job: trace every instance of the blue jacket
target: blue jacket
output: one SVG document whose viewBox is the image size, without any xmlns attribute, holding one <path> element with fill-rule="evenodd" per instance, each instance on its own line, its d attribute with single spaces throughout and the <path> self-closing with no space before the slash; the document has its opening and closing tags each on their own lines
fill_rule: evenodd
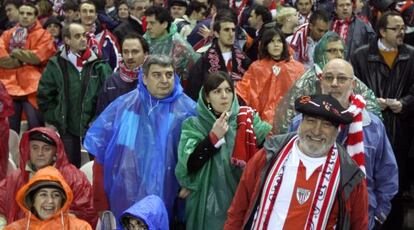
<svg viewBox="0 0 414 230">
<path fill-rule="evenodd" d="M 391 200 L 398 191 L 398 168 L 394 154 L 386 133 L 384 125 L 378 117 L 372 113 L 365 110 L 363 112 L 363 129 L 364 147 L 366 175 L 368 191 L 369 215 L 369 228 L 373 229 L 375 225 L 375 221 L 374 216 L 375 216 L 384 222 L 391 209 Z M 349 126 L 347 126 L 338 134 L 337 142 L 341 143 L 346 148 L 346 140 Z M 293 119 L 290 130 L 297 130 L 302 117 L 301 113 Z"/>
<path fill-rule="evenodd" d="M 149 195 L 136 203 L 125 211 L 122 215 L 119 221 L 123 221 L 121 219 L 128 216 L 132 216 L 144 222 L 148 226 L 148 230 L 168 230 L 169 228 L 168 215 L 164 204 L 162 200 L 158 196 L 154 195 Z"/>
<path fill-rule="evenodd" d="M 84 147 L 95 157 L 95 161 L 103 165 L 104 177 L 104 189 L 109 202 L 110 209 L 118 219 L 122 212 L 138 201 L 151 194 L 159 196 L 165 204 L 170 218 L 172 217 L 173 204 L 179 190 L 179 186 L 174 173 L 177 161 L 177 152 L 182 123 L 187 117 L 196 115 L 195 109 L 196 103 L 183 93 L 179 78 L 176 74 L 174 88 L 170 95 L 163 99 L 158 99 L 151 96 L 143 82 L 142 71 L 139 75 L 138 88 L 119 97 L 106 108 L 95 121 L 87 132 L 84 142 Z"/>
</svg>

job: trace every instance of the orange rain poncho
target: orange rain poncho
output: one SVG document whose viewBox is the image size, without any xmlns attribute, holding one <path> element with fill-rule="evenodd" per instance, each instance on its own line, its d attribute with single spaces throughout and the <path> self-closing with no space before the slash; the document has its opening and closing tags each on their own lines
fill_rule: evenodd
<svg viewBox="0 0 414 230">
<path fill-rule="evenodd" d="M 73 199 L 72 191 L 69 186 L 65 181 L 63 177 L 56 168 L 49 166 L 39 170 L 28 183 L 19 190 L 16 196 L 16 200 L 23 211 L 24 209 L 25 216 L 24 218 L 12 223 L 4 228 L 4 230 L 12 230 L 29 229 L 33 230 L 50 229 L 57 230 L 64 229 L 92 230 L 91 226 L 86 221 L 76 218 L 73 214 L 69 214 L 69 207 Z M 26 194 L 27 190 L 40 181 L 50 181 L 59 183 L 62 187 L 66 195 L 66 201 L 62 205 L 61 209 L 48 219 L 42 220 L 36 217 L 31 211 L 31 207 L 27 207 L 27 202 L 25 202 Z"/>
<path fill-rule="evenodd" d="M 237 83 L 236 87 L 236 91 L 238 95 L 247 105 L 253 108 L 258 112 L 261 119 L 273 125 L 274 112 L 279 103 L 279 102 L 288 91 L 296 80 L 303 74 L 305 70 L 303 64 L 291 58 L 287 61 L 284 60 L 277 62 L 271 59 L 266 58 L 253 62 L 243 77 L 242 80 Z"/>
<path fill-rule="evenodd" d="M 5 86 L 8 92 L 12 96 L 25 96 L 29 95 L 29 101 L 33 106 L 37 106 L 35 94 L 37 90 L 39 81 L 45 65 L 49 58 L 54 55 L 56 51 L 52 36 L 50 34 L 47 30 L 43 29 L 39 21 L 36 22 L 33 28 L 29 30 L 25 44 L 22 50 L 31 52 L 40 63 L 36 65 L 32 64 L 24 64 L 19 67 L 7 69 L 5 68 L 0 68 L 0 80 Z M 0 39 L 0 58 L 6 58 L 10 56 L 9 44 L 11 39 L 17 28 L 17 25 L 3 33 Z"/>
</svg>

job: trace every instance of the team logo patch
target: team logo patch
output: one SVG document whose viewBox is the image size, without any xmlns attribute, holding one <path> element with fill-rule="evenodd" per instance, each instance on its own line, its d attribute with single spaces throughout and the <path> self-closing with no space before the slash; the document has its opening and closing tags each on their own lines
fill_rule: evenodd
<svg viewBox="0 0 414 230">
<path fill-rule="evenodd" d="M 300 205 L 304 204 L 309 198 L 311 193 L 311 190 L 301 188 L 297 188 L 296 195 L 297 200 Z"/>
</svg>

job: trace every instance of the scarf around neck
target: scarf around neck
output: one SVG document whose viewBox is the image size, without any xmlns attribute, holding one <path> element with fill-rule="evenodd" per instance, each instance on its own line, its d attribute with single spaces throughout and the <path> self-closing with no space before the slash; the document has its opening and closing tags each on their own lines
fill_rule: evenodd
<svg viewBox="0 0 414 230">
<path fill-rule="evenodd" d="M 26 42 L 29 32 L 35 27 L 36 23 L 35 23 L 29 27 L 23 27 L 19 25 L 18 25 L 16 29 L 13 33 L 10 40 L 9 45 L 9 50 L 7 51 L 11 52 L 12 50 L 17 48 L 20 49 L 25 47 Z"/>
<path fill-rule="evenodd" d="M 304 229 L 325 229 L 327 225 L 332 208 L 335 201 L 340 179 L 340 164 L 339 153 L 335 143 L 334 146 L 330 149 L 325 162 L 322 167 L 323 168 L 317 182 L 314 195 L 312 202 Z M 273 208 L 281 186 L 283 179 L 284 172 L 286 168 L 286 164 L 291 156 L 293 146 L 298 138 L 296 134 L 286 145 L 275 160 L 273 160 L 272 165 L 266 177 L 262 192 L 262 196 L 253 221 L 252 229 L 256 230 L 263 229 L 268 229 L 268 226 Z M 293 178 L 287 178 L 288 180 Z"/>
<path fill-rule="evenodd" d="M 343 37 L 344 42 L 348 41 L 347 40 L 348 33 L 349 31 L 349 27 L 351 23 L 351 19 L 349 18 L 344 19 L 346 20 L 340 19 L 336 19 L 333 24 L 332 31 L 336 32 L 342 39 Z"/>
<path fill-rule="evenodd" d="M 206 63 L 209 74 L 210 73 L 216 72 L 223 69 L 227 70 L 226 65 L 226 63 L 222 62 L 223 64 L 223 68 L 221 65 L 222 55 L 218 45 L 217 40 L 213 40 L 213 42 L 207 53 L 208 62 Z M 242 66 L 242 62 L 245 57 L 239 50 L 233 47 L 231 53 L 232 51 L 232 60 L 231 58 L 232 64 L 232 69 L 229 73 L 233 81 L 237 81 L 241 80 L 243 76 L 246 71 Z"/>
<path fill-rule="evenodd" d="M 124 62 L 120 62 L 119 67 L 119 75 L 122 80 L 126 82 L 132 82 L 138 79 L 138 74 L 140 67 L 137 67 L 133 69 L 132 70 L 127 67 Z"/>
</svg>

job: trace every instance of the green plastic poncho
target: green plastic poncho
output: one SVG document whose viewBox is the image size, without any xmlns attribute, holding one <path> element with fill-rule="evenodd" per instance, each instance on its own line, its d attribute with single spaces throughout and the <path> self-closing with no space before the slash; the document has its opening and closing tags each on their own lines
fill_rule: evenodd
<svg viewBox="0 0 414 230">
<path fill-rule="evenodd" d="M 273 126 L 272 134 L 280 134 L 287 133 L 290 124 L 296 113 L 294 109 L 294 101 L 299 97 L 305 95 L 320 94 L 321 90 L 318 75 L 322 74 L 322 70 L 327 63 L 328 60 L 325 54 L 325 50 L 329 39 L 333 36 L 338 34 L 330 31 L 323 36 L 315 47 L 314 56 L 314 67 L 310 68 L 300 77 L 281 101 L 276 111 Z M 357 78 L 355 78 L 356 85 L 353 91 L 356 94 L 361 94 L 367 102 L 366 107 L 367 110 L 382 118 L 381 110 L 377 102 L 377 99 L 373 91 L 367 87 L 364 83 Z"/>
<path fill-rule="evenodd" d="M 175 24 L 171 24 L 168 34 L 164 36 L 157 38 L 151 38 L 147 31 L 143 36 L 149 45 L 151 54 L 161 54 L 166 55 L 172 58 L 174 65 L 176 73 L 180 76 L 180 78 L 185 80 L 188 79 L 188 72 L 191 67 L 198 59 L 200 55 L 194 51 L 192 47 L 181 35 L 177 33 L 177 29 Z"/>
<path fill-rule="evenodd" d="M 213 125 L 216 120 L 216 116 L 208 109 L 203 101 L 202 96 L 205 91 L 201 88 L 197 105 L 198 116 L 188 118 L 183 122 L 181 135 L 178 152 L 178 161 L 175 172 L 181 187 L 186 188 L 192 191 L 186 200 L 185 216 L 187 229 L 207 230 L 214 229 L 222 229 L 227 216 L 227 209 L 229 208 L 237 187 L 242 171 L 240 168 L 231 165 L 230 161 L 234 145 L 237 126 L 237 116 L 239 109 L 237 98 L 235 95 L 232 105 L 231 114 L 228 120 L 229 128 L 225 136 L 226 143 L 221 146 L 219 151 L 196 173 L 189 174 L 187 168 L 187 161 L 200 141 L 206 138 L 211 130 Z M 260 120 L 259 116 L 255 114 L 253 124 L 258 143 L 261 143 L 272 127 L 269 124 Z"/>
</svg>

